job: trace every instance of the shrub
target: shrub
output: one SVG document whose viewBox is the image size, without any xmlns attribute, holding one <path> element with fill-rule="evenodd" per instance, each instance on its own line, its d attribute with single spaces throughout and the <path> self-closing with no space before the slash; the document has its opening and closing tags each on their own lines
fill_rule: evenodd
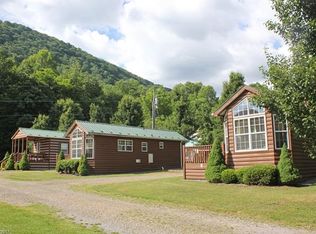
<svg viewBox="0 0 316 234">
<path fill-rule="evenodd" d="M 5 166 L 8 159 L 9 159 L 10 155 L 7 151 L 0 165 L 0 169 L 3 170 L 5 170 Z"/>
<path fill-rule="evenodd" d="M 65 157 L 63 152 L 61 151 L 60 151 L 57 157 L 56 165 L 55 169 L 57 172 L 61 172 L 60 169 L 61 169 L 60 166 L 61 166 L 59 162 L 62 160 L 65 160 Z"/>
<path fill-rule="evenodd" d="M 28 159 L 27 153 L 25 152 L 24 151 L 22 158 L 19 163 L 19 169 L 22 170 L 28 170 L 30 169 L 30 165 Z"/>
<path fill-rule="evenodd" d="M 277 181 L 277 170 L 275 166 L 273 165 L 258 165 L 247 168 L 244 172 L 243 177 L 243 183 L 244 183 L 248 185 L 272 185 L 276 183 Z"/>
<path fill-rule="evenodd" d="M 19 170 L 20 169 L 19 166 L 19 162 L 15 162 L 14 164 L 14 168 L 15 170 Z"/>
<path fill-rule="evenodd" d="M 244 168 L 240 168 L 235 171 L 235 172 L 237 179 L 238 183 L 242 183 L 240 184 L 244 183 L 243 181 L 243 177 L 246 170 L 248 170 L 248 167 L 242 167 Z"/>
<path fill-rule="evenodd" d="M 78 172 L 80 176 L 87 176 L 88 174 L 88 162 L 86 156 L 82 155 L 80 161 L 79 160 Z"/>
<path fill-rule="evenodd" d="M 5 170 L 14 170 L 14 161 L 12 157 L 12 155 L 10 155 L 6 162 L 5 166 Z"/>
<path fill-rule="evenodd" d="M 78 172 L 79 160 L 73 159 L 65 160 L 64 158 L 63 160 L 59 160 L 56 165 L 56 171 L 60 173 L 73 174 L 77 174 Z"/>
<path fill-rule="evenodd" d="M 222 152 L 221 144 L 219 139 L 217 138 L 216 137 L 213 143 L 211 151 L 205 172 L 205 176 L 208 181 L 212 183 L 217 183 L 221 182 L 221 173 L 226 167 L 224 163 L 224 158 Z"/>
<path fill-rule="evenodd" d="M 235 171 L 236 170 L 231 169 L 227 169 L 223 171 L 222 170 L 221 177 L 222 182 L 227 183 L 225 184 L 237 183 L 238 179 L 237 181 L 237 177 Z"/>
<path fill-rule="evenodd" d="M 287 149 L 287 148 L 286 144 L 284 144 L 281 151 L 280 159 L 278 163 L 277 167 L 279 174 L 279 182 L 282 184 L 292 185 L 296 183 L 300 177 L 299 170 L 295 168 L 294 169 L 293 161 Z"/>
<path fill-rule="evenodd" d="M 64 152 L 62 151 L 60 151 L 57 158 L 57 161 L 64 160 L 65 159 Z"/>
</svg>

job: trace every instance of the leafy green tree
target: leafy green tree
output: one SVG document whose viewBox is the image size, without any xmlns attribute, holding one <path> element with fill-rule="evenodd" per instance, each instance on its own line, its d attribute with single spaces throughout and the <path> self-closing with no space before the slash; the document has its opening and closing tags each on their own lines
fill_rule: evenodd
<svg viewBox="0 0 316 234">
<path fill-rule="evenodd" d="M 300 177 L 299 170 L 295 168 L 294 169 L 293 161 L 288 151 L 286 144 L 284 144 L 281 151 L 279 162 L 278 161 L 277 167 L 279 174 L 280 182 L 283 184 L 292 185 L 290 184 L 295 184 Z"/>
<path fill-rule="evenodd" d="M 90 106 L 89 117 L 90 115 L 90 122 L 99 122 L 103 119 L 102 118 L 100 110 L 100 107 L 94 103 L 91 103 Z"/>
<path fill-rule="evenodd" d="M 245 79 L 243 75 L 241 73 L 237 72 L 231 72 L 229 76 L 229 80 L 224 82 L 222 91 L 221 96 L 219 100 L 219 104 L 221 105 L 223 103 L 229 98 L 239 89 L 245 85 Z"/>
<path fill-rule="evenodd" d="M 142 126 L 143 117 L 142 108 L 140 101 L 136 98 L 127 95 L 122 98 L 118 105 L 118 107 L 117 111 L 114 115 L 112 122 L 115 123 L 133 126 Z"/>
<path fill-rule="evenodd" d="M 49 129 L 50 125 L 49 127 L 50 120 L 49 122 L 49 117 L 48 115 L 40 114 L 34 119 L 33 123 L 32 128 L 37 129 Z"/>
<path fill-rule="evenodd" d="M 268 29 L 272 30 L 282 36 L 285 41 L 293 48 L 298 46 L 303 48 L 309 54 L 316 55 L 316 22 L 315 24 L 316 16 L 316 2 L 308 0 L 271 0 L 272 4 L 272 7 L 275 11 L 275 15 L 278 21 L 268 21 L 267 24 Z"/>
<path fill-rule="evenodd" d="M 282 118 L 287 120 L 291 129 L 293 130 L 297 138 L 301 138 L 305 150 L 311 158 L 316 158 L 316 83 L 315 74 L 316 76 L 316 61 L 315 24 L 316 20 L 315 9 L 316 4 L 315 1 L 297 1 L 273 0 L 272 3 L 276 12 L 277 22 L 268 21 L 268 28 L 280 34 L 290 46 L 291 56 L 287 57 L 278 55 L 274 56 L 268 53 L 267 54 L 268 69 L 263 70 L 266 80 L 266 84 L 260 88 L 260 95 L 257 100 L 260 105 L 267 106 Z"/>
<path fill-rule="evenodd" d="M 83 118 L 82 111 L 80 104 L 74 102 L 72 99 L 68 98 L 69 99 L 59 99 L 56 104 L 54 110 L 55 117 L 57 111 L 57 116 L 61 116 L 59 118 L 59 122 L 58 129 L 61 131 L 66 131 L 74 121 L 74 120 Z"/>
<path fill-rule="evenodd" d="M 222 153 L 221 141 L 217 138 L 216 137 L 213 143 L 205 172 L 205 176 L 208 181 L 212 183 L 217 183 L 221 182 L 221 175 L 222 171 L 226 169 L 226 166 L 224 162 L 224 157 Z"/>
</svg>

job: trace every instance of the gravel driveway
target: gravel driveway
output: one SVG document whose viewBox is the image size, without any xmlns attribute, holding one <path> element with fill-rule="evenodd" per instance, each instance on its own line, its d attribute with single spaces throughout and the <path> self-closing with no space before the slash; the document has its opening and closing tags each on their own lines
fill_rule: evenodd
<svg viewBox="0 0 316 234">
<path fill-rule="evenodd" d="M 176 172 L 165 172 L 163 173 L 149 173 L 145 175 L 133 175 L 113 177 L 70 180 L 60 180 L 41 182 L 25 182 L 8 180 L 0 177 L 0 199 L 11 204 L 20 204 L 41 203 L 53 207 L 60 211 L 60 215 L 72 218 L 78 223 L 91 224 L 99 224 L 106 232 L 133 233 L 205 233 L 311 233 L 304 230 L 293 229 L 229 217 L 221 215 L 187 210 L 182 208 L 178 208 L 161 205 L 144 204 L 137 201 L 130 201 L 122 200 L 71 190 L 69 186 L 81 184 L 112 183 L 116 183 L 139 180 L 147 180 L 168 177 L 179 176 L 180 174 Z"/>
</svg>

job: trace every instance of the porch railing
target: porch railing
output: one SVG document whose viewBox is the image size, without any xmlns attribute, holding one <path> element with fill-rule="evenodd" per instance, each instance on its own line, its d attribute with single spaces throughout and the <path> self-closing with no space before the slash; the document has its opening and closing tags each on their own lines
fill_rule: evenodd
<svg viewBox="0 0 316 234">
<path fill-rule="evenodd" d="M 185 147 L 184 146 L 185 163 L 207 163 L 211 146 L 209 145 L 199 145 L 201 146 Z"/>
<path fill-rule="evenodd" d="M 47 157 L 45 157 L 45 153 L 29 153 L 27 154 L 29 162 L 49 162 L 49 158 Z M 23 155 L 23 153 L 14 153 L 13 156 L 15 162 L 20 161 Z"/>
</svg>

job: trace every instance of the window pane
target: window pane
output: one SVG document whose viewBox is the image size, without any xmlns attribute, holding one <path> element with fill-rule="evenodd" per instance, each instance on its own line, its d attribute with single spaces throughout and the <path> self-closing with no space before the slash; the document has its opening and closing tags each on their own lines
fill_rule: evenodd
<svg viewBox="0 0 316 234">
<path fill-rule="evenodd" d="M 239 136 L 236 136 L 236 149 L 239 150 L 248 150 L 249 148 L 249 139 L 248 135 L 243 135 Z"/>
<path fill-rule="evenodd" d="M 257 134 L 252 134 L 251 137 L 251 141 L 252 149 L 264 149 L 266 148 L 265 133 L 261 133 Z"/>
<path fill-rule="evenodd" d="M 287 132 L 276 132 L 276 148 L 282 148 L 284 144 L 288 145 Z"/>
<path fill-rule="evenodd" d="M 240 120 L 235 120 L 235 134 L 247 134 L 249 132 L 248 125 L 248 119 L 242 119 Z"/>
<path fill-rule="evenodd" d="M 286 131 L 287 129 L 287 127 L 285 123 L 282 123 L 276 116 L 274 117 L 275 123 L 275 130 L 278 131 Z"/>
<path fill-rule="evenodd" d="M 248 101 L 249 100 L 245 99 L 237 105 L 233 110 L 234 117 L 235 116 L 239 116 L 248 115 Z"/>
<path fill-rule="evenodd" d="M 250 120 L 250 124 L 251 132 L 253 133 L 260 132 L 264 132 L 265 130 L 265 128 L 264 117 L 257 117 L 255 118 L 251 118 Z"/>
<path fill-rule="evenodd" d="M 264 112 L 264 108 L 258 106 L 250 102 L 249 103 L 249 114 L 257 114 L 262 113 Z"/>
</svg>

